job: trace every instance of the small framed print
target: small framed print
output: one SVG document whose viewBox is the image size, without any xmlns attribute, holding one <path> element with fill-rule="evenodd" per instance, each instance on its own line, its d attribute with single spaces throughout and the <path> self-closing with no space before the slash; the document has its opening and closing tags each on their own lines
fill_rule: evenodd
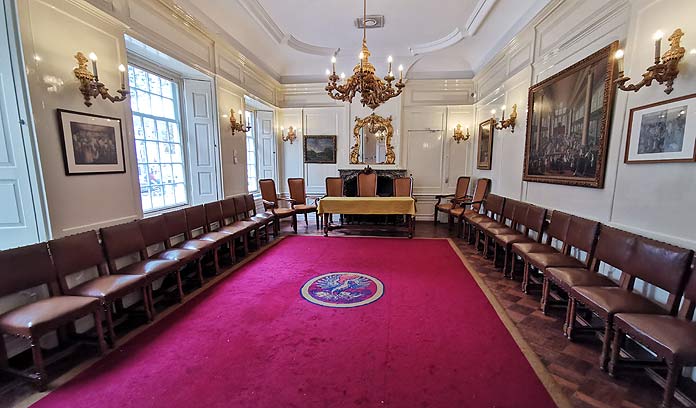
<svg viewBox="0 0 696 408">
<path fill-rule="evenodd" d="M 628 131 L 624 163 L 684 162 L 696 162 L 696 93 L 686 96 L 639 107 L 630 110 Z"/>
<path fill-rule="evenodd" d="M 334 164 L 336 163 L 337 143 L 337 139 L 336 135 L 305 135 L 304 140 L 304 163 L 325 163 Z"/>
<path fill-rule="evenodd" d="M 491 170 L 492 166 L 492 151 L 493 145 L 494 123 L 494 119 L 489 119 L 479 124 L 479 135 L 477 157 L 477 169 L 484 170 Z"/>
<path fill-rule="evenodd" d="M 61 131 L 63 153 L 66 175 L 75 175 L 113 173 L 125 173 L 124 149 L 122 128 L 120 119 L 58 109 L 58 115 Z"/>
</svg>

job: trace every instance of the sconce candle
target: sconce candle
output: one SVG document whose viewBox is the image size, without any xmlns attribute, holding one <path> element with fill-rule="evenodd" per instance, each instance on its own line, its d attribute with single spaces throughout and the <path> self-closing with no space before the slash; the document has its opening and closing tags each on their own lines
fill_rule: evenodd
<svg viewBox="0 0 696 408">
<path fill-rule="evenodd" d="M 121 87 L 122 89 L 125 88 L 125 77 L 126 69 L 124 65 L 122 63 L 118 68 L 120 72 L 121 82 Z"/>
<path fill-rule="evenodd" d="M 660 62 L 661 46 L 661 42 L 664 36 L 663 32 L 658 30 L 654 35 L 653 38 L 655 42 L 655 52 L 654 54 L 655 64 L 657 64 Z"/>
<path fill-rule="evenodd" d="M 619 77 L 623 76 L 624 68 L 624 52 L 622 49 L 618 49 L 620 50 L 616 51 L 615 56 L 614 56 L 616 60 L 618 65 Z"/>
<path fill-rule="evenodd" d="M 90 59 L 92 64 L 92 68 L 93 74 L 95 78 L 98 78 L 97 61 L 97 55 L 93 52 L 92 51 L 89 55 L 89 59 Z"/>
<path fill-rule="evenodd" d="M 120 89 L 116 91 L 121 96 L 114 96 L 109 93 L 109 89 L 102 83 L 98 80 L 97 61 L 97 57 L 95 53 L 90 53 L 88 59 L 82 52 L 78 52 L 74 57 L 78 62 L 78 66 L 73 69 L 73 73 L 80 83 L 79 90 L 83 96 L 85 105 L 89 108 L 92 104 L 91 99 L 101 96 L 104 100 L 109 99 L 112 103 L 125 101 L 129 93 L 125 86 L 125 68 L 122 64 L 118 67 L 121 75 L 121 84 Z M 88 66 L 90 60 L 92 64 L 92 72 L 89 71 Z"/>
</svg>

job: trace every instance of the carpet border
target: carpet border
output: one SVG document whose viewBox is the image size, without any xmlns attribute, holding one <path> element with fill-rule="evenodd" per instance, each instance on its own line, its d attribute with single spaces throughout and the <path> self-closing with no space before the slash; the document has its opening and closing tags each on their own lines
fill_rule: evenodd
<svg viewBox="0 0 696 408">
<path fill-rule="evenodd" d="M 11 406 L 13 408 L 27 408 L 49 395 L 72 379 L 98 362 L 114 352 L 148 329 L 159 323 L 170 314 L 173 313 L 189 302 L 211 289 L 234 272 L 257 258 L 264 253 L 286 239 L 289 235 L 285 235 L 275 239 L 237 263 L 228 268 L 219 275 L 211 279 L 200 288 L 186 296 L 181 303 L 173 306 L 157 314 L 154 321 L 141 326 L 120 338 L 117 344 L 114 348 L 109 349 L 103 355 L 94 357 L 85 361 L 56 378 L 48 384 L 50 390 L 43 392 L 37 392 L 19 401 Z"/>
<path fill-rule="evenodd" d="M 433 238 L 436 239 L 446 239 L 467 270 L 486 297 L 500 319 L 518 346 L 556 405 L 560 408 L 569 408 L 573 407 L 565 393 L 554 379 L 535 351 L 532 349 L 495 295 L 490 289 L 479 275 L 475 272 L 476 268 L 473 267 L 461 250 L 451 238 Z"/>
</svg>

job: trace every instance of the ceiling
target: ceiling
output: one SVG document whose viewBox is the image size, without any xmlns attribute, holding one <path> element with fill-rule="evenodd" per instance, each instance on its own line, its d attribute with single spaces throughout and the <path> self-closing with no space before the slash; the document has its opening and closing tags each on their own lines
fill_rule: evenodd
<svg viewBox="0 0 696 408">
<path fill-rule="evenodd" d="M 348 73 L 358 61 L 363 30 L 355 27 L 355 20 L 363 14 L 363 3 L 359 0 L 178 0 L 178 4 L 205 27 L 226 39 L 236 48 L 283 83 L 317 82 L 325 80 L 324 71 L 329 68 L 331 55 L 337 55 L 337 71 Z M 549 0 L 410 0 L 367 0 L 367 14 L 384 15 L 384 28 L 367 29 L 367 41 L 371 54 L 370 60 L 376 66 L 380 76 L 386 74 L 387 56 L 392 55 L 396 65 L 403 64 L 409 78 L 470 78 L 547 4 Z"/>
</svg>

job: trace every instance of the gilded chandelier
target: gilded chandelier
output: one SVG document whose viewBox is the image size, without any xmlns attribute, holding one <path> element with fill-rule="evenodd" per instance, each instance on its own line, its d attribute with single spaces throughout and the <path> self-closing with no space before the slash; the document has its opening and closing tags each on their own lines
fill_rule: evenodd
<svg viewBox="0 0 696 408">
<path fill-rule="evenodd" d="M 343 82 L 345 75 L 338 76 L 335 69 L 336 57 L 332 57 L 332 70 L 326 72 L 329 76 L 328 84 L 325 88 L 331 98 L 351 103 L 356 93 L 360 93 L 362 106 L 367 106 L 374 110 L 383 103 L 401 94 L 405 85 L 403 81 L 403 66 L 399 65 L 399 81 L 392 85 L 395 78 L 392 71 L 392 57 L 388 57 L 388 74 L 382 79 L 375 74 L 375 68 L 369 61 L 370 54 L 366 42 L 366 0 L 364 0 L 363 33 L 362 51 L 359 56 L 360 61 L 353 69 L 353 74 Z"/>
</svg>

